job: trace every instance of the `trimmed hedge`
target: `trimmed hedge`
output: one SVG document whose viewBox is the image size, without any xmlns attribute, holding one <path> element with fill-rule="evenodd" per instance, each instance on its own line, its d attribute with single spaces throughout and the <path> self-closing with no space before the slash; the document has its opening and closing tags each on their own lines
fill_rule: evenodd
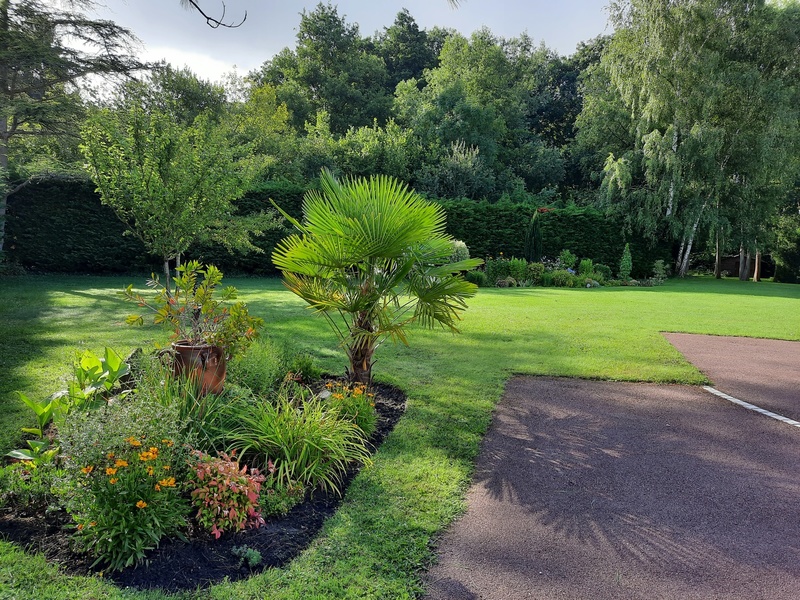
<svg viewBox="0 0 800 600">
<path fill-rule="evenodd" d="M 87 182 L 46 182 L 29 186 L 9 198 L 6 232 L 9 256 L 27 269 L 50 272 L 108 273 L 160 271 L 160 260 L 147 254 L 141 243 L 132 235 L 123 235 L 125 228 L 109 207 L 102 205 L 92 183 Z M 616 275 L 626 241 L 630 244 L 633 261 L 633 276 L 638 278 L 650 276 L 655 259 L 670 261 L 670 246 L 663 244 L 653 245 L 639 236 L 625 234 L 622 222 L 611 219 L 596 209 L 571 207 L 563 209 L 538 209 L 543 255 L 554 259 L 564 248 L 577 255 L 609 266 Z M 463 200 L 439 200 L 447 215 L 447 232 L 455 238 L 465 241 L 472 257 L 525 257 L 525 244 L 531 219 L 538 208 L 531 204 Z M 217 265 L 226 274 L 276 275 L 277 271 L 271 260 L 272 249 L 288 230 L 270 230 L 253 241 L 264 253 L 231 254 L 219 244 L 195 245 L 185 256 Z M 267 182 L 237 202 L 237 210 L 243 215 L 271 209 L 270 197 L 291 216 L 300 219 L 306 187 L 286 182 Z"/>
<path fill-rule="evenodd" d="M 161 270 L 161 259 L 148 254 L 140 241 L 132 235 L 125 235 L 125 225 L 120 222 L 111 208 L 102 204 L 90 181 L 55 182 L 51 181 L 29 186 L 9 198 L 6 231 L 6 247 L 10 259 L 33 271 L 79 273 L 147 273 Z M 219 244 L 199 244 L 190 248 L 185 257 L 215 264 L 226 274 L 242 274 L 273 275 L 278 273 L 270 258 L 272 249 L 286 233 L 285 228 L 266 232 L 254 240 L 256 246 L 263 249 L 264 253 L 232 254 Z M 273 198 L 280 207 L 297 219 L 302 215 L 302 198 L 307 188 L 283 182 L 271 182 L 255 190 L 237 202 L 237 209 L 242 215 L 272 209 L 269 198 Z"/>
<path fill-rule="evenodd" d="M 505 202 L 491 203 L 486 201 L 456 200 L 439 200 L 447 214 L 447 230 L 450 235 L 465 242 L 474 257 L 495 257 L 502 254 L 507 257 L 524 257 L 526 253 L 526 238 L 532 216 L 538 210 L 537 220 L 541 231 L 542 253 L 544 257 L 555 258 L 566 248 L 581 259 L 588 258 L 597 263 L 608 265 L 616 275 L 626 242 L 630 244 L 633 261 L 633 276 L 642 278 L 652 275 L 653 263 L 660 258 L 670 264 L 671 246 L 664 243 L 654 244 L 640 236 L 626 234 L 621 220 L 612 219 L 596 209 L 587 207 L 572 207 L 561 209 L 538 209 L 534 205 Z"/>
</svg>

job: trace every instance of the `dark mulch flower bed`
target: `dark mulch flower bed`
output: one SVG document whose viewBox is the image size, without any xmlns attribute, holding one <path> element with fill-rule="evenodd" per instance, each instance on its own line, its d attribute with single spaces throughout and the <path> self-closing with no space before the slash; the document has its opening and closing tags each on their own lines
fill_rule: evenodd
<svg viewBox="0 0 800 600">
<path fill-rule="evenodd" d="M 225 534 L 218 541 L 205 532 L 194 532 L 187 542 L 176 540 L 162 540 L 160 547 L 149 555 L 147 564 L 104 575 L 120 586 L 147 589 L 157 588 L 170 592 L 193 590 L 227 579 L 234 581 L 272 567 L 279 567 L 290 561 L 307 547 L 316 536 L 326 519 L 336 511 L 341 502 L 340 496 L 317 491 L 307 497 L 305 501 L 292 509 L 286 517 L 268 519 L 266 525 L 257 529 Z M 100 573 L 101 568 L 90 569 L 93 558 L 72 552 L 69 518 L 65 513 L 45 515 L 43 511 L 5 510 L 0 516 L 0 536 L 7 541 L 16 543 L 33 553 L 43 553 L 50 561 L 58 563 L 65 573 L 84 575 Z M 378 416 L 377 429 L 369 441 L 376 450 L 405 411 L 405 396 L 399 389 L 377 383 L 373 388 Z M 253 569 L 241 564 L 240 558 L 233 554 L 232 548 L 245 546 L 261 553 L 263 562 Z M 345 477 L 344 489 L 357 473 L 355 469 Z"/>
</svg>

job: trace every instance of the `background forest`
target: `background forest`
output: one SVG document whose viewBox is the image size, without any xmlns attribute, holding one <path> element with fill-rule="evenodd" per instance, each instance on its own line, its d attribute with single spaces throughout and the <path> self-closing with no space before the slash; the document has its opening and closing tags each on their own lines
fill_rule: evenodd
<svg viewBox="0 0 800 600">
<path fill-rule="evenodd" d="M 140 64 L 131 48 L 132 34 L 114 24 L 85 17 L 79 1 L 70 11 L 44 8 L 32 1 L 0 1 L 0 102 L 0 161 L 5 183 L 0 213 L 0 243 L 7 270 L 15 263 L 32 270 L 104 272 L 149 268 L 163 255 L 133 234 L 144 198 L 179 198 L 213 170 L 209 156 L 231 167 L 213 183 L 227 198 L 207 215 L 210 234 L 184 233 L 182 253 L 238 272 L 273 273 L 268 255 L 285 231 L 271 219 L 271 198 L 289 214 L 298 215 L 304 192 L 317 186 L 322 168 L 338 176 L 391 175 L 447 207 L 450 232 L 467 243 L 474 256 L 524 255 L 523 239 L 533 213 L 579 222 L 589 228 L 567 240 L 555 235 L 544 251 L 552 256 L 567 248 L 583 258 L 607 259 L 575 247 L 575 237 L 614 236 L 616 258 L 627 241 L 638 255 L 658 256 L 659 244 L 681 276 L 698 264 L 722 274 L 724 256 L 739 255 L 739 271 L 747 278 L 749 260 L 771 255 L 779 281 L 800 281 L 800 62 L 800 6 L 795 2 L 629 0 L 609 4 L 615 34 L 581 43 L 574 54 L 566 58 L 525 36 L 503 40 L 484 28 L 467 37 L 449 29 L 421 29 L 407 10 L 374 36 L 365 36 L 329 3 L 301 15 L 296 44 L 267 59 L 256 72 L 215 83 L 200 80 L 186 69 Z M 118 191 L 137 177 L 137 161 L 172 169 L 170 178 L 185 187 L 127 195 L 133 204 L 120 216 L 102 203 L 84 167 L 108 140 L 128 144 L 134 157 L 106 183 Z M 77 36 L 97 46 L 90 50 L 73 50 L 66 41 Z M 114 93 L 110 84 L 87 79 L 86 75 L 116 76 Z M 190 149 L 199 147 L 206 152 L 188 159 Z"/>
</svg>

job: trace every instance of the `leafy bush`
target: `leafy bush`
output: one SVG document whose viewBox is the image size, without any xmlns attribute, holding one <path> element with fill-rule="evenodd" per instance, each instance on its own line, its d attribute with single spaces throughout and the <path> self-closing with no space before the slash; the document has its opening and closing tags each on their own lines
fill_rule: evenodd
<svg viewBox="0 0 800 600">
<path fill-rule="evenodd" d="M 348 466 L 355 462 L 367 463 L 370 459 L 366 439 L 362 431 L 355 423 L 341 417 L 338 411 L 327 406 L 325 402 L 309 393 L 294 398 L 287 386 L 281 392 L 274 403 L 266 401 L 241 407 L 235 416 L 240 425 L 231 433 L 231 443 L 249 463 L 268 467 L 270 462 L 274 463 L 275 471 L 273 475 L 281 485 L 291 485 L 297 482 L 312 489 L 318 486 L 338 493 L 343 474 Z"/>
<path fill-rule="evenodd" d="M 611 268 L 606 265 L 597 263 L 593 265 L 594 271 L 602 276 L 602 280 L 611 280 L 613 276 Z"/>
<path fill-rule="evenodd" d="M 0 507 L 10 505 L 31 508 L 54 506 L 58 504 L 57 492 L 56 488 L 59 481 L 65 477 L 65 471 L 52 462 L 38 465 L 29 461 L 23 461 L 0 467 Z"/>
<path fill-rule="evenodd" d="M 326 391 L 319 395 L 331 407 L 338 411 L 341 416 L 355 423 L 362 431 L 368 439 L 375 431 L 377 426 L 377 414 L 374 401 L 374 395 L 362 384 L 351 384 L 340 382 L 327 382 Z"/>
<path fill-rule="evenodd" d="M 465 278 L 467 281 L 476 285 L 479 287 L 486 287 L 488 284 L 487 276 L 485 272 L 480 270 L 474 270 L 466 272 Z"/>
<path fill-rule="evenodd" d="M 552 287 L 554 284 L 554 279 L 553 275 L 554 271 L 547 271 L 547 270 L 542 273 L 541 282 L 542 287 Z"/>
<path fill-rule="evenodd" d="M 594 271 L 593 262 L 591 259 L 584 259 L 579 262 L 578 274 L 584 276 L 591 276 Z"/>
<path fill-rule="evenodd" d="M 118 402 L 90 413 L 73 412 L 64 422 L 61 435 L 69 484 L 66 488 L 68 510 L 76 524 L 76 536 L 82 548 L 97 557 L 95 564 L 103 563 L 114 571 L 137 563 L 166 536 L 183 536 L 189 506 L 180 493 L 180 486 L 185 473 L 186 455 L 177 415 L 172 408 L 137 399 Z"/>
<path fill-rule="evenodd" d="M 190 470 L 186 486 L 190 492 L 193 506 L 197 508 L 196 521 L 218 539 L 225 531 L 240 530 L 248 526 L 256 528 L 265 522 L 257 509 L 261 486 L 266 477 L 253 468 L 249 474 L 246 465 L 242 466 L 230 456 L 224 453 L 215 458 L 196 450 L 195 459 Z"/>
<path fill-rule="evenodd" d="M 653 269 L 653 277 L 658 284 L 663 283 L 668 276 L 669 268 L 663 260 L 659 259 L 654 262 Z"/>
<path fill-rule="evenodd" d="M 274 516 L 285 516 L 295 506 L 304 500 L 306 490 L 305 487 L 298 483 L 283 483 L 278 481 L 270 476 L 262 487 L 261 494 L 259 498 L 260 510 L 263 516 L 267 517 Z"/>
<path fill-rule="evenodd" d="M 626 281 L 630 279 L 632 268 L 632 259 L 629 244 L 626 243 L 620 262 L 619 271 L 618 275 L 620 280 Z"/>
<path fill-rule="evenodd" d="M 530 281 L 532 285 L 541 285 L 543 276 L 545 271 L 545 267 L 543 263 L 539 262 L 532 262 L 528 263 L 526 271 L 526 278 Z"/>
<path fill-rule="evenodd" d="M 286 375 L 290 370 L 288 352 L 284 345 L 264 336 L 255 341 L 247 353 L 229 362 L 227 374 L 228 380 L 248 387 L 257 395 L 266 395 L 276 390 Z"/>
<path fill-rule="evenodd" d="M 496 287 L 502 288 L 517 287 L 517 281 L 513 277 L 509 276 L 505 278 L 497 280 Z"/>
<path fill-rule="evenodd" d="M 496 285 L 499 280 L 506 279 L 511 276 L 511 265 L 509 260 L 504 257 L 502 255 L 497 258 L 490 258 L 486 260 L 485 265 L 487 284 L 492 287 Z"/>
<path fill-rule="evenodd" d="M 509 262 L 509 275 L 517 281 L 521 281 L 527 279 L 527 261 L 524 259 L 512 258 Z"/>
<path fill-rule="evenodd" d="M 463 241 L 459 240 L 453 240 L 452 245 L 453 249 L 448 262 L 453 263 L 460 262 L 466 260 L 470 258 L 469 250 L 467 246 Z"/>
<path fill-rule="evenodd" d="M 571 273 L 565 270 L 557 270 L 552 272 L 552 282 L 555 287 L 566 287 L 570 288 L 575 287 L 576 283 L 576 277 Z"/>
<path fill-rule="evenodd" d="M 578 259 L 578 257 L 570 251 L 564 248 L 559 254 L 558 258 L 559 268 L 563 270 L 573 269 Z"/>
</svg>

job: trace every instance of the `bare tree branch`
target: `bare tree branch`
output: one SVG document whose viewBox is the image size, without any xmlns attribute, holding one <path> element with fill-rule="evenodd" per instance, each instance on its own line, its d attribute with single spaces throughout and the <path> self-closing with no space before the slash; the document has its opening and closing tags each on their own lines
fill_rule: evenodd
<svg viewBox="0 0 800 600">
<path fill-rule="evenodd" d="M 222 1 L 222 14 L 218 19 L 210 16 L 202 9 L 201 9 L 196 0 L 181 0 L 181 6 L 193 8 L 199 12 L 209 26 L 216 29 L 220 27 L 231 28 L 236 28 L 242 25 L 246 21 L 247 13 L 245 10 L 244 16 L 240 22 L 236 23 L 226 23 L 223 21 L 225 17 L 226 7 L 225 3 Z"/>
</svg>

